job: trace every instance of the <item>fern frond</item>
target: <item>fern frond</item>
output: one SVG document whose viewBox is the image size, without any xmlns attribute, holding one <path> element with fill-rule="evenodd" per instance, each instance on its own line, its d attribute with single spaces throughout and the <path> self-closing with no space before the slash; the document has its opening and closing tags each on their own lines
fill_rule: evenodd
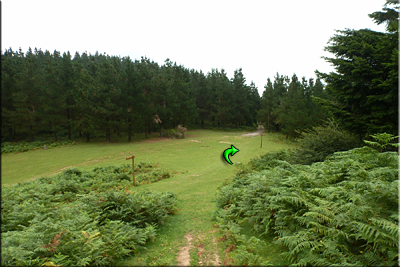
<svg viewBox="0 0 400 267">
<path fill-rule="evenodd" d="M 325 215 L 315 211 L 309 211 L 311 212 L 307 212 L 302 216 L 309 217 L 310 217 L 317 220 L 320 223 L 332 223 L 333 219 Z"/>
<path fill-rule="evenodd" d="M 376 218 L 373 217 L 369 219 L 372 221 L 373 225 L 377 225 L 377 226 L 381 227 L 381 229 L 386 231 L 392 236 L 396 239 L 398 239 L 399 235 L 399 226 L 389 221 L 384 219 Z"/>
</svg>

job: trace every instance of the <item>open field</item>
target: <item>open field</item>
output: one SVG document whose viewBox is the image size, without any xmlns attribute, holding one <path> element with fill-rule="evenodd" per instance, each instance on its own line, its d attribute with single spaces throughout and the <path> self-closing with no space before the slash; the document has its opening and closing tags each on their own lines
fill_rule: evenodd
<svg viewBox="0 0 400 267">
<path fill-rule="evenodd" d="M 2 187 L 31 179 L 60 172 L 66 168 L 75 167 L 87 170 L 96 166 L 129 163 L 125 158 L 135 154 L 135 163 L 144 162 L 158 162 L 160 168 L 170 171 L 174 177 L 149 185 L 142 185 L 135 190 L 147 190 L 162 192 L 173 191 L 177 196 L 179 213 L 173 216 L 164 223 L 155 242 L 149 244 L 147 251 L 141 252 L 137 255 L 120 263 L 122 265 L 176 265 L 185 260 L 185 249 L 179 249 L 185 246 L 192 257 L 186 259 L 192 264 L 211 265 L 222 264 L 224 253 L 221 248 L 217 249 L 218 229 L 213 227 L 212 216 L 215 210 L 213 201 L 217 189 L 225 179 L 233 175 L 235 167 L 222 161 L 221 153 L 232 144 L 241 151 L 230 158 L 234 164 L 239 162 L 246 163 L 252 158 L 273 150 L 289 147 L 290 145 L 284 142 L 284 136 L 273 133 L 264 133 L 263 140 L 263 148 L 260 148 L 260 136 L 242 136 L 245 132 L 220 132 L 209 130 L 195 130 L 187 132 L 185 139 L 178 139 L 174 140 L 156 137 L 156 133 L 148 140 L 138 138 L 130 143 L 121 141 L 108 144 L 103 141 L 95 141 L 88 143 L 82 142 L 75 146 L 32 151 L 16 154 L 8 154 L 2 155 Z M 215 252 L 219 252 L 218 259 Z"/>
</svg>

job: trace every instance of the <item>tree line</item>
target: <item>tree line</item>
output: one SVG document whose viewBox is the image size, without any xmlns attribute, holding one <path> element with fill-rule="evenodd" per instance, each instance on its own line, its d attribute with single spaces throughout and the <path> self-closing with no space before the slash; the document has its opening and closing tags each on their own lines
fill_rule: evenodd
<svg viewBox="0 0 400 267">
<path fill-rule="evenodd" d="M 224 69 L 213 69 L 206 74 L 197 70 L 186 68 L 167 59 L 161 66 L 146 57 L 134 61 L 129 57 L 120 57 L 101 54 L 75 53 L 74 57 L 68 52 L 61 54 L 57 51 L 52 52 L 29 48 L 26 53 L 9 49 L 1 53 L 2 67 L 2 140 L 14 141 L 23 137 L 33 142 L 36 136 L 52 134 L 56 142 L 62 132 L 72 139 L 73 133 L 85 136 L 87 140 L 101 132 L 110 143 L 112 136 L 126 134 L 130 142 L 133 133 L 144 132 L 146 136 L 152 131 L 160 131 L 181 125 L 196 124 L 202 127 L 210 126 L 223 128 L 230 127 L 253 126 L 264 118 L 260 113 L 260 109 L 270 109 L 269 103 L 274 102 L 273 108 L 279 107 L 279 116 L 271 115 L 270 124 L 275 126 L 276 130 L 288 130 L 292 136 L 295 129 L 301 129 L 316 123 L 312 109 L 316 107 L 311 101 L 311 95 L 320 96 L 324 86 L 318 79 L 314 86 L 312 79 L 307 83 L 305 79 L 300 83 L 295 75 L 289 84 L 287 77 L 279 77 L 273 99 L 264 94 L 261 98 L 254 83 L 247 84 L 241 68 L 234 71 L 233 78 L 229 79 Z M 289 112 L 302 109 L 303 114 L 294 116 Z M 268 82 L 265 90 L 273 90 Z"/>
<path fill-rule="evenodd" d="M 61 54 L 57 51 L 52 52 L 29 48 L 25 55 L 21 50 L 13 52 L 11 48 L 1 54 L 2 65 L 2 135 L 13 141 L 16 136 L 24 136 L 33 141 L 38 134 L 52 133 L 56 141 L 60 132 L 66 131 L 70 140 L 73 131 L 86 136 L 87 140 L 96 133 L 103 132 L 109 142 L 114 134 L 128 133 L 129 141 L 135 132 L 145 132 L 147 136 L 150 131 L 174 128 L 179 124 L 184 125 L 195 123 L 204 127 L 205 121 L 222 127 L 231 126 L 253 125 L 256 121 L 256 113 L 259 107 L 260 97 L 254 83 L 247 85 L 241 69 L 236 70 L 233 79 L 229 80 L 225 71 L 216 69 L 206 74 L 201 71 L 186 68 L 167 59 L 161 66 L 145 57 L 140 60 L 133 60 L 128 57 L 120 57 L 101 54 L 76 53 L 73 58 L 69 52 Z"/>
<path fill-rule="evenodd" d="M 146 136 L 152 131 L 160 131 L 186 125 L 198 125 L 202 127 L 232 127 L 253 126 L 262 121 L 268 130 L 281 131 L 289 137 L 296 137 L 300 132 L 318 125 L 328 118 L 334 117 L 344 129 L 362 138 L 372 134 L 386 132 L 398 136 L 398 0 L 387 0 L 382 12 L 375 12 L 369 15 L 377 24 L 386 23 L 386 32 L 376 32 L 368 29 L 354 30 L 340 30 L 333 36 L 325 49 L 335 56 L 323 58 L 334 66 L 335 71 L 328 73 L 316 71 L 317 79 L 298 78 L 295 74 L 291 77 L 276 74 L 273 81 L 268 78 L 261 98 L 254 83 L 247 84 L 241 68 L 234 71 L 233 78 L 229 79 L 224 69 L 213 69 L 206 74 L 177 64 L 167 59 L 162 66 L 145 57 L 140 60 L 103 54 L 75 53 L 73 58 L 70 53 L 51 52 L 28 48 L 26 53 L 9 49 L 1 53 L 2 141 L 11 141 L 25 139 L 35 140 L 35 136 L 52 134 L 55 140 L 63 133 L 71 140 L 73 132 L 87 139 L 102 133 L 110 143 L 112 135 L 127 134 L 129 142 L 134 133 L 144 132 Z"/>
</svg>

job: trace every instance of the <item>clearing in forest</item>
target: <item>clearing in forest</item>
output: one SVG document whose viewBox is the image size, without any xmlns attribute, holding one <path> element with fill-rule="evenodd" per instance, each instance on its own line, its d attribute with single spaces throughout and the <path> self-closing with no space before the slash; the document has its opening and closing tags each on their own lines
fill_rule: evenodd
<svg viewBox="0 0 400 267">
<path fill-rule="evenodd" d="M 129 143 L 124 141 L 102 145 L 103 140 L 88 143 L 82 142 L 72 147 L 63 147 L 54 149 L 30 151 L 17 154 L 2 154 L 2 186 L 13 184 L 37 177 L 59 172 L 68 167 L 77 167 L 81 169 L 88 170 L 96 166 L 118 165 L 127 163 L 125 158 L 135 155 L 135 162 L 156 162 L 160 168 L 171 172 L 172 177 L 149 185 L 142 185 L 132 190 L 147 190 L 161 192 L 174 192 L 178 200 L 178 212 L 167 219 L 160 228 L 155 241 L 149 244 L 146 250 L 140 251 L 133 257 L 126 259 L 118 265 L 188 265 L 197 265 L 206 266 L 223 264 L 225 254 L 218 241 L 219 237 L 219 232 L 212 220 L 215 209 L 213 201 L 218 189 L 226 179 L 234 175 L 236 163 L 247 163 L 250 159 L 271 151 L 291 146 L 284 141 L 284 136 L 276 133 L 264 133 L 262 149 L 259 138 L 243 136 L 244 132 L 221 132 L 210 130 L 187 131 L 189 137 L 185 139 L 165 140 L 154 134 L 147 142 L 135 141 Z M 234 165 L 228 164 L 222 160 L 221 154 L 232 144 L 241 151 L 230 158 Z"/>
</svg>

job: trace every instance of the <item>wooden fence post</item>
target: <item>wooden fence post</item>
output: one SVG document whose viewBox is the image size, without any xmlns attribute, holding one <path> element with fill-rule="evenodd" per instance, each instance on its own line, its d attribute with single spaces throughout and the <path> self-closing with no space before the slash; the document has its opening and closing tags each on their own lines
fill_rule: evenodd
<svg viewBox="0 0 400 267">
<path fill-rule="evenodd" d="M 135 181 L 134 166 L 134 160 L 135 156 L 133 154 L 132 157 L 126 158 L 126 160 L 132 159 L 132 165 L 133 179 L 133 186 L 135 186 Z"/>
<path fill-rule="evenodd" d="M 260 148 L 262 148 L 262 138 L 263 134 L 261 132 L 261 144 Z"/>
</svg>

